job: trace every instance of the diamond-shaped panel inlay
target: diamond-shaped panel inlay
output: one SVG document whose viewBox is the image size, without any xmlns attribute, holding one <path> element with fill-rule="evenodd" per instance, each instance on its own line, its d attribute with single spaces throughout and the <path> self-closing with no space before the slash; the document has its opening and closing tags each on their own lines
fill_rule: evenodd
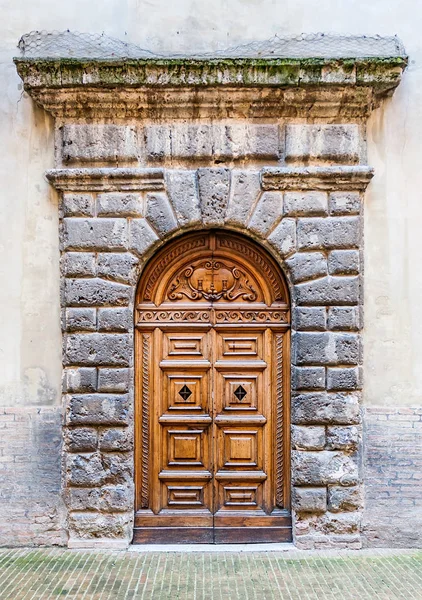
<svg viewBox="0 0 422 600">
<path fill-rule="evenodd" d="M 247 394 L 246 390 L 240 384 L 234 392 L 235 397 L 236 396 L 239 401 L 242 401 L 243 399 Z"/>
<path fill-rule="evenodd" d="M 184 385 L 179 392 L 179 394 L 185 401 L 189 399 L 189 398 L 192 394 L 191 390 L 187 387 L 189 386 Z"/>
</svg>

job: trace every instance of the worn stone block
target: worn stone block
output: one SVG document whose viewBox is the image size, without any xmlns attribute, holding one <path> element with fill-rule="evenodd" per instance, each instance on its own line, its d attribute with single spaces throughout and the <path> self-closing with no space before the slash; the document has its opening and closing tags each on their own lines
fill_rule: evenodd
<svg viewBox="0 0 422 600">
<path fill-rule="evenodd" d="M 233 170 L 231 174 L 231 178 L 230 195 L 225 219 L 227 223 L 238 225 L 242 227 L 246 226 L 251 211 L 261 191 L 259 171 L 249 170 Z"/>
<path fill-rule="evenodd" d="M 66 252 L 62 258 L 63 274 L 69 277 L 80 277 L 95 276 L 95 253 L 77 252 Z"/>
<path fill-rule="evenodd" d="M 351 368 L 327 368 L 327 390 L 347 390 L 360 389 L 362 385 L 361 369 L 357 367 Z"/>
<path fill-rule="evenodd" d="M 293 449 L 300 450 L 323 450 L 325 446 L 325 426 L 309 426 L 291 425 L 291 444 Z"/>
<path fill-rule="evenodd" d="M 197 224 L 201 222 L 201 218 L 196 171 L 186 170 L 166 170 L 165 175 L 166 187 L 168 194 L 179 224 L 181 226 Z"/>
<path fill-rule="evenodd" d="M 137 161 L 137 150 L 136 131 L 134 127 L 109 124 L 67 124 L 62 127 L 63 141 L 63 149 L 62 153 L 64 162 L 109 162 L 116 163 L 116 161 L 127 162 Z"/>
<path fill-rule="evenodd" d="M 343 277 L 329 276 L 323 278 L 295 285 L 294 291 L 298 305 L 320 305 L 347 304 L 349 305 L 358 304 L 360 299 L 360 282 L 359 277 Z"/>
<path fill-rule="evenodd" d="M 71 452 L 96 452 L 98 441 L 98 437 L 96 429 L 88 427 L 78 427 L 74 428 L 65 428 L 65 440 L 67 449 Z"/>
<path fill-rule="evenodd" d="M 326 311 L 325 307 L 296 307 L 293 312 L 293 328 L 299 331 L 306 330 L 326 330 Z"/>
<path fill-rule="evenodd" d="M 363 496 L 362 489 L 358 487 L 328 486 L 328 509 L 332 512 L 353 511 L 361 509 L 363 505 Z"/>
<path fill-rule="evenodd" d="M 130 223 L 129 244 L 129 248 L 135 252 L 141 259 L 154 243 L 159 239 L 158 236 L 145 219 L 132 219 Z"/>
<path fill-rule="evenodd" d="M 65 391 L 72 393 L 79 393 L 96 391 L 97 385 L 97 372 L 96 368 L 83 367 L 79 368 L 66 369 L 64 373 L 65 381 Z"/>
<path fill-rule="evenodd" d="M 63 216 L 68 217 L 87 217 L 94 216 L 94 199 L 92 194 L 86 193 L 64 193 L 61 206 L 62 206 Z"/>
<path fill-rule="evenodd" d="M 66 462 L 68 483 L 73 486 L 89 486 L 93 487 L 98 486 L 104 483 L 107 477 L 107 473 L 103 466 L 100 455 L 93 453 L 88 454 L 68 454 L 66 458 Z"/>
<path fill-rule="evenodd" d="M 297 332 L 296 337 L 295 360 L 298 365 L 312 364 L 317 365 L 326 365 L 345 364 L 354 365 L 359 364 L 361 356 L 360 340 L 358 334 L 346 333 L 340 333 L 322 332 L 318 333 L 304 332 Z"/>
<path fill-rule="evenodd" d="M 68 492 L 68 506 L 71 511 L 98 510 L 108 513 L 122 512 L 130 510 L 133 505 L 133 491 L 130 487 L 121 485 L 106 485 L 99 488 L 71 488 Z"/>
<path fill-rule="evenodd" d="M 98 371 L 98 392 L 112 392 L 119 393 L 128 391 L 129 386 L 130 370 L 128 369 L 112 368 L 100 368 Z"/>
<path fill-rule="evenodd" d="M 287 260 L 286 262 L 289 268 L 293 282 L 296 283 L 322 276 L 327 275 L 327 259 L 321 252 L 310 252 L 308 253 L 297 253 Z"/>
<path fill-rule="evenodd" d="M 123 284 L 108 281 L 101 279 L 68 279 L 65 283 L 65 303 L 69 306 L 77 306 L 81 307 L 110 305 L 121 306 L 127 306 L 130 301 L 132 293 L 131 287 Z"/>
<path fill-rule="evenodd" d="M 128 240 L 127 223 L 125 219 L 111 219 L 107 218 L 101 219 L 95 218 L 91 219 L 77 218 L 65 218 L 63 221 L 63 227 L 62 238 L 64 248 L 70 250 L 87 249 L 91 250 L 104 251 L 122 250 L 127 248 Z"/>
<path fill-rule="evenodd" d="M 101 431 L 99 438 L 99 449 L 104 452 L 129 451 L 133 448 L 133 431 L 127 428 L 109 428 Z"/>
<path fill-rule="evenodd" d="M 171 147 L 172 143 L 170 129 L 168 126 L 156 125 L 152 125 L 144 128 L 145 149 L 148 159 L 152 160 L 161 161 L 166 157 L 171 156 Z"/>
<path fill-rule="evenodd" d="M 302 250 L 306 249 L 310 250 L 327 249 L 358 248 L 360 241 L 360 219 L 357 217 L 311 217 L 298 219 L 297 231 L 298 247 Z"/>
<path fill-rule="evenodd" d="M 143 200 L 140 193 L 118 192 L 98 193 L 96 207 L 97 205 L 97 216 L 104 217 L 114 216 L 121 217 L 142 217 L 144 212 Z"/>
<path fill-rule="evenodd" d="M 358 427 L 354 426 L 329 426 L 327 429 L 327 448 L 334 450 L 341 450 L 349 452 L 355 452 L 359 446 L 360 434 Z"/>
<path fill-rule="evenodd" d="M 325 389 L 325 367 L 292 367 L 292 388 L 297 390 L 302 389 Z"/>
<path fill-rule="evenodd" d="M 230 180 L 230 170 L 222 168 L 200 168 L 198 171 L 198 182 L 201 212 L 204 225 L 223 225 L 229 198 Z"/>
<path fill-rule="evenodd" d="M 328 313 L 328 328 L 332 330 L 356 330 L 360 329 L 360 311 L 359 307 L 351 307 L 346 306 L 342 307 L 330 307 Z"/>
<path fill-rule="evenodd" d="M 132 349 L 131 348 L 131 336 L 127 334 L 93 333 L 88 334 L 71 334 L 66 337 L 65 344 L 65 358 L 66 364 L 81 365 L 121 366 L 125 367 L 130 365 Z"/>
<path fill-rule="evenodd" d="M 293 394 L 291 405 L 292 405 L 291 416 L 292 423 L 304 425 L 317 424 L 338 424 L 343 425 L 356 424 L 360 422 L 359 396 L 357 394 L 315 392 Z"/>
<path fill-rule="evenodd" d="M 333 484 L 348 485 L 355 485 L 359 478 L 357 465 L 355 460 L 351 457 L 341 452 L 324 451 L 308 452 L 292 450 L 292 479 L 293 485 L 304 486 L 321 486 Z"/>
<path fill-rule="evenodd" d="M 128 308 L 111 308 L 107 307 L 98 309 L 98 330 L 106 332 L 125 332 L 131 330 L 133 323 L 133 312 Z"/>
<path fill-rule="evenodd" d="M 97 257 L 97 273 L 99 277 L 133 285 L 137 282 L 138 276 L 138 272 L 137 268 L 139 261 L 136 257 L 129 253 L 100 253 Z"/>
<path fill-rule="evenodd" d="M 98 425 L 102 426 L 111 425 L 128 425 L 129 417 L 129 399 L 127 395 L 95 394 L 86 394 L 82 395 L 73 395 L 69 397 L 68 404 L 66 419 L 68 425 Z"/>
<path fill-rule="evenodd" d="M 287 257 L 296 251 L 296 223 L 295 219 L 287 218 L 283 218 L 281 221 L 268 237 L 268 240 L 271 244 L 277 250 L 281 257 Z"/>
<path fill-rule="evenodd" d="M 104 453 L 102 456 L 103 463 L 107 471 L 107 482 L 115 484 L 126 484 L 133 485 L 133 456 L 127 452 L 118 454 L 114 452 L 110 454 Z"/>
<path fill-rule="evenodd" d="M 177 228 L 177 221 L 167 196 L 165 193 L 153 192 L 155 193 L 148 193 L 146 199 L 146 216 L 149 222 L 161 237 Z"/>
<path fill-rule="evenodd" d="M 76 540 L 90 540 L 105 539 L 110 540 L 119 539 L 126 540 L 131 538 L 133 527 L 133 511 L 125 513 L 108 513 L 92 511 L 79 512 L 71 511 L 68 517 L 68 527 L 74 544 Z"/>
<path fill-rule="evenodd" d="M 352 192 L 354 191 L 346 192 L 341 191 L 337 192 L 332 192 L 329 197 L 329 202 L 330 214 L 335 215 L 344 215 L 359 214 L 361 207 L 361 198 L 359 192 Z"/>
<path fill-rule="evenodd" d="M 253 158 L 260 159 L 269 159 L 276 160 L 280 157 L 281 151 L 281 144 L 278 126 L 271 124 L 239 123 L 232 123 L 219 126 L 215 124 L 212 128 L 213 136 L 213 153 L 216 158 L 221 159 Z"/>
<path fill-rule="evenodd" d="M 326 514 L 321 517 L 321 523 L 320 525 L 323 532 L 338 534 L 350 534 L 360 530 L 361 520 L 361 514 L 358 512 L 334 513 L 327 512 Z"/>
<path fill-rule="evenodd" d="M 297 512 L 321 513 L 326 511 L 327 507 L 327 489 L 324 487 L 293 487 L 292 494 L 292 508 Z"/>
<path fill-rule="evenodd" d="M 347 275 L 358 274 L 360 269 L 359 251 L 355 250 L 335 250 L 330 252 L 328 259 L 329 274 L 334 275 L 343 274 Z"/>
<path fill-rule="evenodd" d="M 286 142 L 285 157 L 287 162 L 298 162 L 305 163 L 309 161 L 327 162 L 340 164 L 349 163 L 356 164 L 359 160 L 360 139 L 358 126 L 354 124 L 288 124 L 286 128 Z"/>
<path fill-rule="evenodd" d="M 312 191 L 308 192 L 285 192 L 284 197 L 284 214 L 290 216 L 327 215 L 328 213 L 328 204 L 327 193 L 318 191 Z"/>
<path fill-rule="evenodd" d="M 96 308 L 67 308 L 66 311 L 66 330 L 70 332 L 81 331 L 96 331 Z"/>
<path fill-rule="evenodd" d="M 273 227 L 282 218 L 283 202 L 283 193 L 276 191 L 267 191 L 262 194 L 253 213 L 249 223 L 249 228 L 257 233 L 262 237 L 266 237 Z"/>
</svg>

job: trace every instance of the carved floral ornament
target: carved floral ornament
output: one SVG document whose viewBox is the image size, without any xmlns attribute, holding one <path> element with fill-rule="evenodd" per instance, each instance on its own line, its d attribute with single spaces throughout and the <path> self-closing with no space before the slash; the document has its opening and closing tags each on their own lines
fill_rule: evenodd
<svg viewBox="0 0 422 600">
<path fill-rule="evenodd" d="M 195 301 L 203 299 L 213 303 L 221 300 L 230 301 L 241 300 L 248 302 L 255 302 L 258 297 L 257 291 L 252 284 L 249 276 L 242 270 L 236 266 L 225 261 L 211 259 L 207 259 L 184 268 L 171 282 L 166 298 L 171 301 L 177 301 L 185 299 Z"/>
</svg>

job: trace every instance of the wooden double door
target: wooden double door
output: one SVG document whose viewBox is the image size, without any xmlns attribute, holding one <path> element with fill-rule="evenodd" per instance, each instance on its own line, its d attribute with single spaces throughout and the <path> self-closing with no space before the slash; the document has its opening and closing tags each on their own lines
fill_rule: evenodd
<svg viewBox="0 0 422 600">
<path fill-rule="evenodd" d="M 287 541 L 291 540 L 291 522 L 289 508 L 288 412 L 289 312 L 285 284 L 276 266 L 266 252 L 240 237 L 212 231 L 182 238 L 160 253 L 147 269 L 139 288 L 136 315 L 136 396 L 136 505 L 134 543 L 205 543 Z"/>
</svg>

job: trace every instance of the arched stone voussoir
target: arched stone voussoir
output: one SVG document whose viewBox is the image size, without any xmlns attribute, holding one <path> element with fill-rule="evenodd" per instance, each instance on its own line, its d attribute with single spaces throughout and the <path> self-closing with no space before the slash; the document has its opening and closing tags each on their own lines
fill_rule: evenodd
<svg viewBox="0 0 422 600">
<path fill-rule="evenodd" d="M 146 209 L 145 214 L 147 219 L 159 236 L 164 235 L 176 229 L 178 225 L 177 220 L 167 195 L 165 192 L 150 192 L 146 194 Z"/>
<path fill-rule="evenodd" d="M 231 176 L 230 194 L 227 208 L 225 216 L 225 223 L 231 225 L 242 227 L 246 226 L 250 217 L 251 213 L 259 199 L 261 193 L 260 172 L 255 170 L 233 170 Z"/>
<path fill-rule="evenodd" d="M 255 207 L 248 224 L 248 227 L 257 233 L 263 236 L 267 236 L 274 227 L 279 222 L 283 215 L 283 196 L 282 192 L 276 191 L 266 191 L 261 196 Z"/>
</svg>

